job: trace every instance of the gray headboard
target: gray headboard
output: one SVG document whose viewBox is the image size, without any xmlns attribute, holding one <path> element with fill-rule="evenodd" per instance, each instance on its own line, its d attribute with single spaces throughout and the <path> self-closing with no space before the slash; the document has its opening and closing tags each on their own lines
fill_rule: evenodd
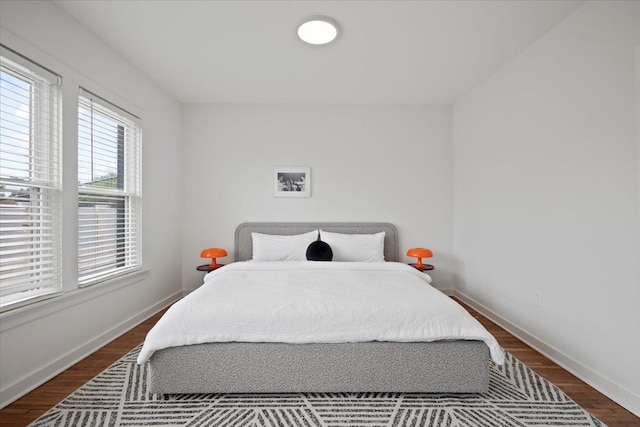
<svg viewBox="0 0 640 427">
<path fill-rule="evenodd" d="M 246 222 L 237 226 L 235 233 L 235 261 L 244 261 L 252 259 L 252 250 L 253 246 L 252 242 L 251 233 L 256 232 L 265 234 L 288 235 L 300 234 L 317 229 L 321 229 L 333 232 L 349 234 L 370 234 L 385 231 L 384 254 L 386 261 L 399 261 L 398 240 L 397 229 L 393 224 L 380 222 L 365 222 L 361 223 L 351 222 Z"/>
</svg>

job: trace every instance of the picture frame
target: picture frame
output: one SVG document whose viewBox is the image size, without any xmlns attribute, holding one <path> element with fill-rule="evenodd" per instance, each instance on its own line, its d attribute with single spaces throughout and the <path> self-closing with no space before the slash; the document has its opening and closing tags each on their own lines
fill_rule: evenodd
<svg viewBox="0 0 640 427">
<path fill-rule="evenodd" d="M 274 168 L 274 197 L 293 198 L 307 198 L 311 196 L 311 167 L 302 166 L 279 166 Z"/>
</svg>

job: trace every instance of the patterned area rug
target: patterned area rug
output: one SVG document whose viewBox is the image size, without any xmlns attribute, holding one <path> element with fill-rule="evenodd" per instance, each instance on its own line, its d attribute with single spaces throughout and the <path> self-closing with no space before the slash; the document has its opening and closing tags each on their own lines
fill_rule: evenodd
<svg viewBox="0 0 640 427">
<path fill-rule="evenodd" d="M 466 394 L 367 393 L 229 394 L 152 395 L 146 392 L 146 369 L 135 364 L 139 346 L 72 394 L 37 420 L 30 426 L 143 426 L 152 425 L 175 426 L 282 426 L 303 427 L 364 426 L 376 427 L 461 426 L 605 426 L 602 422 L 585 411 L 554 385 L 538 375 L 510 354 L 506 353 L 506 361 L 503 367 L 492 366 L 489 392 L 485 394 Z"/>
</svg>

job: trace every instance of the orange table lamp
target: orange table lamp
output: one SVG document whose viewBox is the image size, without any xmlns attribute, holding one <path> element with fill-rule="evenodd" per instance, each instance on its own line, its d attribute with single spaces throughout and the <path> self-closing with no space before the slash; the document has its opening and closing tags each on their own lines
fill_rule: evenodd
<svg viewBox="0 0 640 427">
<path fill-rule="evenodd" d="M 422 263 L 422 258 L 429 258 L 434 256 L 431 250 L 426 248 L 412 248 L 407 251 L 407 256 L 417 258 L 416 268 L 423 268 L 424 266 L 423 261 Z"/>
<path fill-rule="evenodd" d="M 228 252 L 224 249 L 218 248 L 206 248 L 201 253 L 201 258 L 211 258 L 212 261 L 209 267 L 213 269 L 218 267 L 216 258 L 221 257 L 226 257 Z"/>
</svg>

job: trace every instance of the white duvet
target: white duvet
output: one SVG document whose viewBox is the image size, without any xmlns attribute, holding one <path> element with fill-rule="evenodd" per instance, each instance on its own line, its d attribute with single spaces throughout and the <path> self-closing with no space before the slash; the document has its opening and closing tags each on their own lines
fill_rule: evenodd
<svg viewBox="0 0 640 427">
<path fill-rule="evenodd" d="M 155 351 L 170 347 L 215 342 L 337 343 L 379 341 L 411 342 L 453 339 L 480 340 L 486 343 L 495 362 L 501 365 L 504 359 L 503 351 L 493 336 L 461 306 L 430 285 L 431 277 L 405 264 L 392 262 L 363 263 L 353 262 L 251 262 L 233 263 L 207 274 L 201 287 L 173 305 L 149 332 L 138 358 L 140 364 L 147 362 Z"/>
</svg>

